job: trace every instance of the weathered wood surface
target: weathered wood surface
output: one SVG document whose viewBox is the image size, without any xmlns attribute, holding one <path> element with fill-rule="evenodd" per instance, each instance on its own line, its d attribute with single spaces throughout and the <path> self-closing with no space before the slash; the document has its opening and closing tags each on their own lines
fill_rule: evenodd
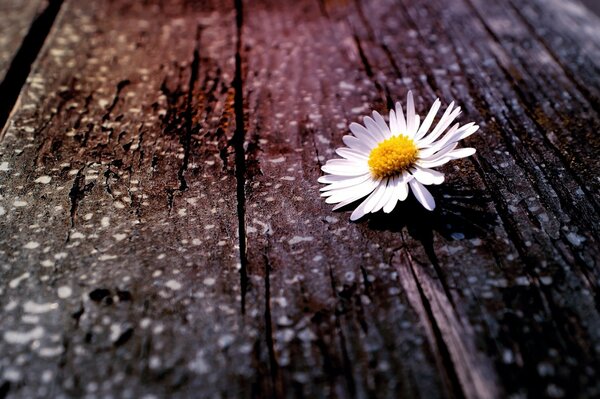
<svg viewBox="0 0 600 399">
<path fill-rule="evenodd" d="M 138 2 L 123 0 L 88 2 L 65 0 L 7 123 L 0 144 L 0 397 L 468 397 L 594 397 L 600 395 L 599 230 L 600 22 L 579 5 L 555 0 L 515 1 L 340 1 Z M 430 214 L 411 200 L 386 217 L 379 215 L 351 224 L 346 211 L 333 213 L 318 195 L 320 166 L 340 144 L 347 126 L 374 107 L 381 111 L 411 89 L 417 94 L 417 108 L 422 114 L 436 97 L 463 105 L 462 121 L 477 121 L 483 128 L 466 142 L 479 150 L 474 158 L 445 166 L 449 179 L 436 193 L 438 209 Z"/>
<path fill-rule="evenodd" d="M 33 21 L 40 11 L 42 1 L 3 0 L 0 4 L 0 15 L 2 15 L 2 23 L 0 26 L 0 82 L 3 81 L 13 59 L 21 45 Z"/>
</svg>

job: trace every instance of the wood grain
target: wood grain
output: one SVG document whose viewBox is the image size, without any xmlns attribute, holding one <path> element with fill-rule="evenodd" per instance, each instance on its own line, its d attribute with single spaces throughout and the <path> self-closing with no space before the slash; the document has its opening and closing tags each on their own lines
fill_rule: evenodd
<svg viewBox="0 0 600 399">
<path fill-rule="evenodd" d="M 599 237 L 599 183 L 600 73 L 598 20 L 575 3 L 536 0 L 523 4 L 510 0 L 409 1 L 381 0 L 376 2 L 336 0 L 200 2 L 111 0 L 92 2 L 65 0 L 7 123 L 0 144 L 0 312 L 0 397 L 219 397 L 406 398 L 593 397 L 600 395 Z M 374 109 L 384 112 L 412 89 L 422 116 L 436 97 L 462 105 L 461 123 L 476 121 L 482 130 L 465 141 L 479 151 L 474 157 L 443 166 L 448 180 L 434 192 L 439 208 L 428 213 L 411 198 L 388 215 L 378 214 L 351 224 L 348 209 L 334 213 L 319 195 L 320 166 L 333 155 L 349 125 Z"/>
<path fill-rule="evenodd" d="M 0 2 L 0 12 L 2 16 L 2 23 L 0 26 L 0 82 L 4 79 L 13 58 L 19 49 L 24 38 L 27 34 L 32 22 L 39 13 L 41 9 L 42 1 L 4 0 Z"/>
</svg>

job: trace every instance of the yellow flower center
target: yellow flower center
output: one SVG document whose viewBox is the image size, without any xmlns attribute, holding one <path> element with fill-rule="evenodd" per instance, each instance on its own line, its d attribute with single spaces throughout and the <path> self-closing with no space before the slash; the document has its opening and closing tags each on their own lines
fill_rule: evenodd
<svg viewBox="0 0 600 399">
<path fill-rule="evenodd" d="M 383 178 L 395 176 L 406 170 L 416 162 L 418 153 L 418 149 L 413 140 L 403 135 L 399 135 L 390 138 L 381 142 L 378 146 L 371 150 L 368 161 L 368 164 L 372 174 L 376 178 Z"/>
</svg>

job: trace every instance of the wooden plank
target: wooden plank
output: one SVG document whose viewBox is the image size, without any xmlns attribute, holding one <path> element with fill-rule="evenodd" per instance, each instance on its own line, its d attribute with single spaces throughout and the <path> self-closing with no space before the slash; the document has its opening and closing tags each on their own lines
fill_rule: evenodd
<svg viewBox="0 0 600 399">
<path fill-rule="evenodd" d="M 0 82 L 3 81 L 13 59 L 20 47 L 24 38 L 30 29 L 32 21 L 38 16 L 41 9 L 42 1 L 1 0 L 0 3 L 0 15 L 2 15 L 2 23 L 0 26 Z"/>
<path fill-rule="evenodd" d="M 0 384 L 3 394 L 16 397 L 105 395 L 118 392 L 120 396 L 190 394 L 200 389 L 207 396 L 235 396 L 253 383 L 252 359 L 253 331 L 244 328 L 240 315 L 236 197 L 233 149 L 229 143 L 235 127 L 233 78 L 235 74 L 235 10 L 218 2 L 193 5 L 185 2 L 142 4 L 127 1 L 67 2 L 26 86 L 0 148 L 1 219 L 0 224 L 1 301 Z"/>
<path fill-rule="evenodd" d="M 3 19 L 3 25 L 0 29 L 0 94 L 0 137 L 2 137 L 6 129 L 6 123 L 19 98 L 19 94 L 29 74 L 39 52 L 51 28 L 61 6 L 62 0 L 14 2 L 7 0 L 0 3 Z"/>
<path fill-rule="evenodd" d="M 597 45 L 589 42 L 600 30 L 576 8 L 554 1 L 519 4 L 511 0 L 407 1 L 324 1 L 148 2 L 144 5 L 126 0 L 89 2 L 65 1 L 0 142 L 0 278 L 7 283 L 0 287 L 0 397 L 122 396 L 127 397 L 426 397 L 594 397 L 600 389 L 600 315 L 598 311 L 598 156 Z M 348 222 L 349 212 L 332 212 L 319 196 L 320 165 L 334 156 L 349 123 L 404 98 L 413 89 L 421 115 L 436 97 L 462 105 L 461 122 L 476 121 L 482 130 L 465 141 L 479 150 L 475 157 L 444 166 L 448 180 L 434 192 L 439 205 L 435 212 L 425 211 L 411 198 L 389 215 L 374 215 L 358 223 Z M 572 20 L 584 26 L 583 32 L 571 27 Z"/>
<path fill-rule="evenodd" d="M 462 3 L 387 2 L 351 4 L 323 2 L 320 11 L 315 3 L 250 5 L 243 37 L 248 43 L 248 155 L 255 166 L 248 182 L 249 268 L 266 276 L 271 298 L 284 298 L 285 309 L 271 299 L 274 380 L 287 387 L 298 369 L 319 381 L 331 374 L 317 369 L 311 355 L 290 349 L 285 339 L 307 346 L 285 326 L 277 325 L 277 317 L 288 317 L 297 335 L 313 313 L 321 317 L 312 326 L 315 350 L 323 339 L 328 349 L 317 364 L 338 364 L 339 373 L 328 384 L 343 396 L 382 395 L 371 381 L 386 381 L 407 396 L 437 396 L 434 392 L 471 397 L 497 397 L 508 393 L 538 396 L 575 395 L 595 391 L 593 365 L 598 363 L 598 353 L 589 350 L 597 335 L 598 315 L 595 303 L 598 213 L 588 174 L 597 169 L 596 145 L 580 145 L 594 134 L 598 116 L 559 66 L 540 62 L 551 58 L 545 46 L 533 40 L 540 54 L 536 59 L 507 46 L 485 23 L 496 23 L 524 33 L 527 26 L 513 13 L 504 25 L 495 10 L 514 12 L 508 4 Z M 439 95 L 447 103 L 456 98 L 466 110 L 464 119 L 483 123 L 482 133 L 468 140 L 480 151 L 474 161 L 460 162 L 449 183 L 438 192 L 439 210 L 430 215 L 409 202 L 389 218 L 377 216 L 357 225 L 345 223 L 346 215 L 331 214 L 317 197 L 319 166 L 341 142 L 346 126 L 373 105 L 382 112 L 389 101 L 403 98 L 409 87 L 419 92 L 421 113 Z M 560 99 L 559 89 L 570 91 L 581 103 L 561 111 L 537 106 L 538 102 Z M 426 339 L 426 347 L 411 346 L 410 356 L 399 350 L 407 340 L 400 323 L 408 323 L 410 333 Z M 576 129 L 562 118 L 570 111 L 577 118 L 587 116 L 587 123 Z M 544 94 L 539 88 L 553 77 L 561 83 Z M 386 336 L 388 344 L 365 353 L 364 348 Z M 524 85 L 525 98 L 515 82 L 518 67 L 529 73 L 517 82 Z M 398 368 L 422 378 L 403 378 L 395 385 Z M 419 386 L 433 365 L 438 375 Z M 389 374 L 378 368 L 379 363 L 397 365 Z M 407 309 L 409 317 L 393 318 L 398 309 Z M 400 284 L 390 278 L 389 267 L 399 275 Z M 322 324 L 337 334 L 322 336 Z M 577 164 L 564 157 L 568 152 L 579 159 Z M 419 360 L 430 357 L 429 365 Z"/>
</svg>

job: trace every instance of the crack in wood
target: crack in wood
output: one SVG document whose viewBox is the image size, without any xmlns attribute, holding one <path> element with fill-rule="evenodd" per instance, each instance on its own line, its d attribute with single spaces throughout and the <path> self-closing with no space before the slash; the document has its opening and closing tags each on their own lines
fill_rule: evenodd
<svg viewBox="0 0 600 399">
<path fill-rule="evenodd" d="M 243 83 L 242 70 L 243 66 L 242 53 L 242 34 L 244 17 L 243 14 L 244 10 L 242 0 L 235 0 L 236 22 L 236 38 L 235 69 L 233 82 L 234 92 L 235 131 L 231 141 L 234 149 L 235 165 L 237 207 L 239 246 L 240 265 L 241 309 L 241 313 L 245 315 L 246 307 L 246 296 L 249 282 L 248 273 L 247 245 L 245 213 L 246 201 L 245 187 L 246 183 L 246 161 L 245 138 L 246 134 L 245 127 Z"/>
<path fill-rule="evenodd" d="M 0 85 L 0 121 L 0 141 L 5 133 L 5 125 L 19 98 L 21 90 L 29 75 L 32 66 L 39 54 L 45 41 L 60 10 L 63 0 L 49 0 L 46 7 L 33 22 L 19 49 L 15 55 Z"/>
</svg>

